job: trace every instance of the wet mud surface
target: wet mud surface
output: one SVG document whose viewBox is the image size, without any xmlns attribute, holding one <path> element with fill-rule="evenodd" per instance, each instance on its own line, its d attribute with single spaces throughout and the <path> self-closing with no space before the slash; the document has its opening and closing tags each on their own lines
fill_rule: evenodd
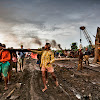
<svg viewBox="0 0 100 100">
<path fill-rule="evenodd" d="M 47 83 L 48 88 L 43 94 L 42 89 L 44 88 L 41 75 L 42 76 L 41 72 L 37 66 L 36 63 L 36 61 L 32 59 L 26 59 L 26 62 L 24 66 L 24 72 L 18 72 L 17 75 L 14 71 L 13 74 L 12 79 L 12 83 L 13 84 L 9 85 L 9 89 L 8 91 L 4 91 L 4 89 L 3 82 L 0 83 L 0 100 L 5 100 L 5 98 L 8 94 L 16 85 L 16 83 L 21 83 L 21 85 L 20 89 L 16 89 L 12 95 L 13 96 L 17 96 L 19 97 L 14 100 L 100 100 L 100 72 L 98 72 L 88 69 L 84 64 L 84 68 L 83 71 L 77 71 L 77 69 L 78 61 L 56 61 L 53 65 L 55 70 L 55 74 L 57 77 L 59 84 L 58 88 L 57 86 L 56 88 L 54 81 L 51 76 L 49 72 L 48 75 L 48 85 Z M 7 99 L 10 100 L 10 99 L 11 98 Z"/>
</svg>

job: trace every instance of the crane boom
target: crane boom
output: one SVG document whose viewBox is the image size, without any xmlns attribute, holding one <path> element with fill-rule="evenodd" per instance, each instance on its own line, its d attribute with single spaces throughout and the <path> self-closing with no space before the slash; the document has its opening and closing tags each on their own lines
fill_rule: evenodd
<svg viewBox="0 0 100 100">
<path fill-rule="evenodd" d="M 81 25 L 80 30 L 82 30 L 85 37 L 87 41 L 90 45 L 92 47 L 93 47 L 93 43 L 91 38 L 86 29 L 86 27 L 82 26 Z"/>
</svg>

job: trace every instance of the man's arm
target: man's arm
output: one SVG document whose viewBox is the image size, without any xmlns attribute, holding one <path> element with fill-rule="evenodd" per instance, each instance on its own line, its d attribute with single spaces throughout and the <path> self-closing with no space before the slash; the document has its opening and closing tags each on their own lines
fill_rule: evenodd
<svg viewBox="0 0 100 100">
<path fill-rule="evenodd" d="M 3 50 L 4 49 L 0 50 L 0 55 L 1 55 Z"/>
<path fill-rule="evenodd" d="M 32 50 L 28 50 L 34 53 L 42 54 L 42 51 Z"/>
</svg>

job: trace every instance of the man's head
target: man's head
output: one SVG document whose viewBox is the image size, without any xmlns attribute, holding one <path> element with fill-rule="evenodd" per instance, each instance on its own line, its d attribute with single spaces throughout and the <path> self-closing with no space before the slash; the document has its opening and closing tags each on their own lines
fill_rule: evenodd
<svg viewBox="0 0 100 100">
<path fill-rule="evenodd" d="M 1 47 L 6 48 L 6 45 L 4 44 L 1 45 L 3 46 Z"/>
<path fill-rule="evenodd" d="M 51 46 L 50 43 L 46 43 L 45 45 L 45 49 L 48 49 L 49 50 Z"/>
<path fill-rule="evenodd" d="M 23 45 L 21 45 L 21 50 L 23 47 Z"/>
<path fill-rule="evenodd" d="M 2 48 L 2 44 L 0 42 L 0 51 Z"/>
</svg>

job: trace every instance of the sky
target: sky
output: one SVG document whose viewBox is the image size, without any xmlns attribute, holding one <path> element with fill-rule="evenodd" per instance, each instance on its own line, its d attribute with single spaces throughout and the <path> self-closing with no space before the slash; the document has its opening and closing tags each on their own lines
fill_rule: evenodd
<svg viewBox="0 0 100 100">
<path fill-rule="evenodd" d="M 19 48 L 22 43 L 24 46 L 24 48 L 39 48 L 43 46 L 46 42 L 50 42 L 50 44 L 52 40 L 55 40 L 57 44 L 61 44 L 61 47 L 64 49 L 69 49 L 72 42 L 77 42 L 77 43 L 79 47 L 80 41 L 80 28 L 81 26 L 85 26 L 91 38 L 92 38 L 93 44 L 95 43 L 95 38 L 92 36 L 95 35 L 96 37 L 97 27 L 100 27 L 100 0 L 0 0 L 0 42 L 6 44 L 8 48 L 9 47 Z M 82 32 L 82 44 L 83 46 L 87 46 L 88 44 Z"/>
</svg>

